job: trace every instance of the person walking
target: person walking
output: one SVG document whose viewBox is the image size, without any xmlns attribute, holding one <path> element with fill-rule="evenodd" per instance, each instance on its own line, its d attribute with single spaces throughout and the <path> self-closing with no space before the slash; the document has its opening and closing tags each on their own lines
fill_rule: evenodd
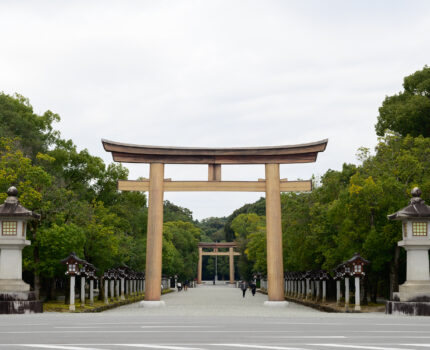
<svg viewBox="0 0 430 350">
<path fill-rule="evenodd" d="M 253 281 L 250 285 L 253 297 L 254 295 L 255 297 L 256 289 L 256 285 Z"/>
<path fill-rule="evenodd" d="M 187 291 L 189 283 L 189 282 L 187 279 L 184 283 L 184 291 Z"/>
<path fill-rule="evenodd" d="M 243 293 L 243 297 L 244 299 L 245 295 L 248 285 L 247 287 L 247 282 L 245 281 L 243 281 L 241 285 L 241 289 Z"/>
</svg>

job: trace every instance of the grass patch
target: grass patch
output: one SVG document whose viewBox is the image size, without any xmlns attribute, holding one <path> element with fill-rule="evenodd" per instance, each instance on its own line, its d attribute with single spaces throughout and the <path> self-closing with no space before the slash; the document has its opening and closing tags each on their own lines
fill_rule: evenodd
<svg viewBox="0 0 430 350">
<path fill-rule="evenodd" d="M 69 304 L 65 304 L 64 301 L 49 300 L 43 303 L 43 312 L 57 312 L 72 313 L 95 312 L 99 312 L 110 309 L 140 301 L 144 299 L 144 294 L 140 294 L 142 295 L 132 297 L 128 296 L 125 300 L 120 300 L 110 301 L 109 299 L 109 304 L 105 304 L 104 301 L 94 300 L 94 305 L 89 305 L 89 300 L 86 300 L 86 304 L 82 307 L 80 299 L 75 299 L 75 311 L 69 311 Z M 173 290 L 169 289 L 167 290 L 163 290 L 161 294 L 166 294 L 172 292 Z"/>
</svg>

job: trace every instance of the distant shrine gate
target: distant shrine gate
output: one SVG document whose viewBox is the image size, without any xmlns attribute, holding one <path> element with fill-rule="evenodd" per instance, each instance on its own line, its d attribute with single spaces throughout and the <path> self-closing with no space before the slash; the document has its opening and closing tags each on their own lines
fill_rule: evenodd
<svg viewBox="0 0 430 350">
<path fill-rule="evenodd" d="M 229 281 L 230 283 L 234 283 L 234 257 L 241 254 L 237 252 L 234 252 L 234 248 L 236 248 L 237 244 L 233 242 L 223 242 L 219 243 L 207 242 L 200 242 L 198 245 L 199 255 L 198 266 L 197 281 L 198 285 L 202 283 L 202 256 L 229 256 L 229 272 L 230 276 Z M 206 252 L 202 250 L 205 248 L 213 249 L 213 252 Z M 230 250 L 227 252 L 220 252 L 219 249 L 227 248 Z"/>
<path fill-rule="evenodd" d="M 298 145 L 265 147 L 241 148 L 195 148 L 148 146 L 128 144 L 102 140 L 105 151 L 112 152 L 113 160 L 117 162 L 134 163 L 150 163 L 150 180 L 136 181 L 118 181 L 118 189 L 122 191 L 149 191 L 146 267 L 146 278 L 145 301 L 160 301 L 161 291 L 162 257 L 163 205 L 163 196 L 165 191 L 232 191 L 265 192 L 266 197 L 267 270 L 268 280 L 268 299 L 272 302 L 284 301 L 284 279 L 282 245 L 281 211 L 280 192 L 289 192 L 312 191 L 312 181 L 292 181 L 280 180 L 279 164 L 307 163 L 316 161 L 318 153 L 325 150 L 328 140 Z M 221 181 L 221 164 L 265 164 L 265 178 L 258 181 Z M 208 164 L 208 181 L 172 181 L 164 178 L 164 164 Z"/>
</svg>

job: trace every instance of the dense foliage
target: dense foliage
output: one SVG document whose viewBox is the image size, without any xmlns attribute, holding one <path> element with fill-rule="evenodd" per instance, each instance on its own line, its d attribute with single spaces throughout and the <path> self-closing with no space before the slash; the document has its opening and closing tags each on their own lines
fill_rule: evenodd
<svg viewBox="0 0 430 350">
<path fill-rule="evenodd" d="M 378 135 L 383 136 L 386 131 L 390 131 L 395 132 L 403 136 L 409 135 L 416 137 L 421 135 L 425 137 L 430 137 L 430 68 L 426 66 L 421 70 L 411 75 L 404 78 L 404 91 L 392 96 L 387 96 L 379 110 L 378 121 L 375 128 Z"/>
<path fill-rule="evenodd" d="M 128 178 L 128 170 L 120 164 L 105 165 L 101 158 L 92 156 L 86 149 L 79 151 L 73 141 L 62 139 L 60 133 L 54 129 L 53 123 L 61 118 L 48 110 L 42 115 L 35 114 L 28 100 L 20 95 L 11 96 L 0 93 L 0 201 L 5 200 L 7 188 L 14 184 L 18 189 L 20 203 L 42 215 L 40 222 L 30 222 L 28 237 L 32 242 L 31 246 L 24 249 L 24 276 L 34 287 L 38 294 L 41 289 L 53 298 L 57 282 L 64 278 L 65 268 L 58 262 L 72 251 L 97 267 L 99 276 L 107 269 L 124 264 L 139 271 L 145 269 L 147 212 L 145 193 L 135 192 L 117 192 L 117 180 Z M 197 262 L 197 243 L 200 237 L 200 230 L 194 225 L 191 212 L 166 201 L 165 214 L 163 274 L 177 274 L 181 278 L 194 278 Z"/>
</svg>

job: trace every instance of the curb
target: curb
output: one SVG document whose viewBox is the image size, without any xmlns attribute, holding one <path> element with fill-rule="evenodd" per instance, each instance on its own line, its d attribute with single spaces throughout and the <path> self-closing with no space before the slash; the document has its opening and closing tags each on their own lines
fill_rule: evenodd
<svg viewBox="0 0 430 350">
<path fill-rule="evenodd" d="M 315 309 L 319 311 L 330 313 L 362 313 L 362 311 L 350 310 L 344 310 L 344 311 L 328 306 L 306 301 L 285 296 L 285 300 L 306 306 Z M 258 292 L 268 295 L 266 291 L 260 289 Z"/>
<path fill-rule="evenodd" d="M 144 300 L 144 295 L 141 295 L 143 296 L 132 298 L 134 299 L 125 300 L 113 303 L 114 304 L 109 304 L 92 309 L 84 310 L 76 313 L 94 313 L 101 312 L 112 309 L 122 306 L 138 302 Z M 167 290 L 161 293 L 162 295 L 167 294 L 173 292 L 172 288 Z"/>
</svg>

